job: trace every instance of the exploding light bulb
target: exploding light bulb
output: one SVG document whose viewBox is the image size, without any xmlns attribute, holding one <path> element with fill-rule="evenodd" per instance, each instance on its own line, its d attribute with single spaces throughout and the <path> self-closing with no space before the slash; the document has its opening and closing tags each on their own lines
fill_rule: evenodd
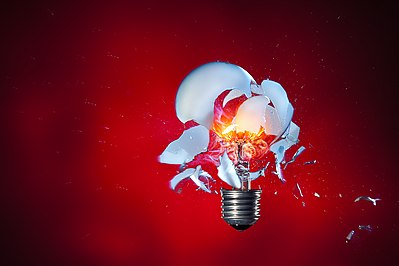
<svg viewBox="0 0 399 266">
<path fill-rule="evenodd" d="M 178 90 L 176 98 L 176 113 L 179 120 L 185 124 L 186 129 L 178 139 L 169 144 L 159 158 L 161 163 L 176 164 L 180 165 L 180 172 L 170 181 L 170 185 L 173 190 L 183 179 L 191 179 L 200 189 L 209 193 L 215 192 L 212 187 L 212 182 L 217 175 L 230 189 L 221 188 L 222 204 L 222 218 L 237 230 L 246 230 L 258 220 L 260 215 L 259 211 L 261 190 L 251 188 L 251 182 L 263 175 L 270 162 L 267 155 L 272 152 L 275 158 L 275 172 L 281 182 L 285 182 L 282 172 L 281 165 L 286 150 L 298 142 L 299 128 L 296 124 L 292 122 L 293 108 L 288 99 L 286 92 L 280 84 L 270 80 L 264 80 L 259 86 L 249 73 L 237 65 L 220 62 L 213 62 L 201 66 L 192 71 L 182 82 Z"/>
</svg>

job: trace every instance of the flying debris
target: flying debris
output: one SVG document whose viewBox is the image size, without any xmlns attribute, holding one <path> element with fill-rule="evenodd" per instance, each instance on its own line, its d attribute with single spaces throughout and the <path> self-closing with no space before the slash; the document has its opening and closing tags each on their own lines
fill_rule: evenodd
<svg viewBox="0 0 399 266">
<path fill-rule="evenodd" d="M 306 149 L 304 146 L 302 146 L 299 148 L 298 149 L 293 156 L 290 161 L 289 161 L 285 164 L 284 169 L 285 170 L 289 163 L 290 164 L 294 162 L 295 162 L 296 158 Z"/>
<path fill-rule="evenodd" d="M 298 199 L 296 195 L 295 194 L 299 194 L 300 197 L 303 197 L 303 195 L 300 187 L 298 183 L 296 183 L 295 191 L 296 193 L 293 195 Z"/>
<path fill-rule="evenodd" d="M 311 160 L 313 161 L 308 161 L 303 164 L 303 165 L 307 165 L 316 164 L 317 162 L 317 160 Z"/>
<path fill-rule="evenodd" d="M 376 198 L 375 199 L 368 196 L 360 196 L 353 201 L 355 202 L 359 202 L 357 201 L 363 200 L 372 202 L 375 207 L 377 205 L 377 201 L 379 201 L 382 199 Z"/>
<path fill-rule="evenodd" d="M 372 226 L 370 225 L 359 225 L 358 228 L 360 230 L 364 230 L 370 232 L 373 230 Z"/>
<path fill-rule="evenodd" d="M 346 237 L 346 243 L 349 243 L 352 239 L 355 233 L 354 229 L 353 231 L 352 229 Z"/>
</svg>

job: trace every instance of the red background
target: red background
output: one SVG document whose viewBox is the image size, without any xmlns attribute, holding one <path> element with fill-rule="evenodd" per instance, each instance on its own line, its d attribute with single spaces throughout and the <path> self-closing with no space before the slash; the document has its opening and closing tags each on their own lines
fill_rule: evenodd
<svg viewBox="0 0 399 266">
<path fill-rule="evenodd" d="M 397 18 L 394 7 L 383 3 L 368 4 L 328 3 L 298 4 L 244 1 L 161 3 L 150 1 L 105 4 L 95 1 L 86 3 L 69 3 L 1 4 L 1 128 L 3 173 L 1 179 L 3 265 L 240 265 L 398 265 L 398 181 L 396 173 L 398 138 L 396 89 L 398 85 Z M 259 82 L 266 78 L 281 82 L 295 107 L 294 121 L 301 127 L 300 143 L 308 148 L 286 171 L 287 185 L 280 186 L 272 174 L 257 183 L 263 187 L 261 218 L 256 225 L 244 232 L 236 232 L 220 218 L 220 196 L 197 192 L 191 183 L 183 183 L 183 192 L 178 194 L 168 188 L 168 181 L 175 175 L 177 167 L 157 163 L 157 157 L 169 142 L 177 138 L 184 128 L 174 114 L 174 98 L 180 82 L 194 67 L 216 60 L 231 62 L 242 66 Z M 345 244 L 345 236 L 360 224 L 371 224 L 375 229 L 372 233 L 357 232 L 352 243 Z M 352 203 L 360 194 L 383 198 L 375 207 L 369 202 Z M 292 196 L 292 189 L 296 179 L 301 185 L 306 206 Z M 319 163 L 303 167 L 303 162 L 315 159 Z M 320 193 L 321 198 L 313 197 L 314 192 Z"/>
</svg>

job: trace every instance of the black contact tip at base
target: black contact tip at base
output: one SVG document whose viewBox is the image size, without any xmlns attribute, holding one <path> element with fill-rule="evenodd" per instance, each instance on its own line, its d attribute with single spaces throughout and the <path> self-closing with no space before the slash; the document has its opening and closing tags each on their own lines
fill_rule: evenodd
<svg viewBox="0 0 399 266">
<path fill-rule="evenodd" d="M 231 226 L 238 231 L 244 231 L 251 227 L 253 225 L 246 225 L 232 224 Z"/>
</svg>

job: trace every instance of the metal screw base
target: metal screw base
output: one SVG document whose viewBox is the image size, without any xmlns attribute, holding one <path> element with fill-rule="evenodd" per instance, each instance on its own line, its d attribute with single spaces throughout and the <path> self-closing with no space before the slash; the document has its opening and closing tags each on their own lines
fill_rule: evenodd
<svg viewBox="0 0 399 266">
<path fill-rule="evenodd" d="M 260 216 L 260 204 L 261 190 L 250 190 L 246 191 L 238 190 L 231 190 L 221 189 L 222 203 L 222 218 L 230 225 L 234 228 L 240 231 L 246 230 L 251 226 L 256 223 Z"/>
</svg>

